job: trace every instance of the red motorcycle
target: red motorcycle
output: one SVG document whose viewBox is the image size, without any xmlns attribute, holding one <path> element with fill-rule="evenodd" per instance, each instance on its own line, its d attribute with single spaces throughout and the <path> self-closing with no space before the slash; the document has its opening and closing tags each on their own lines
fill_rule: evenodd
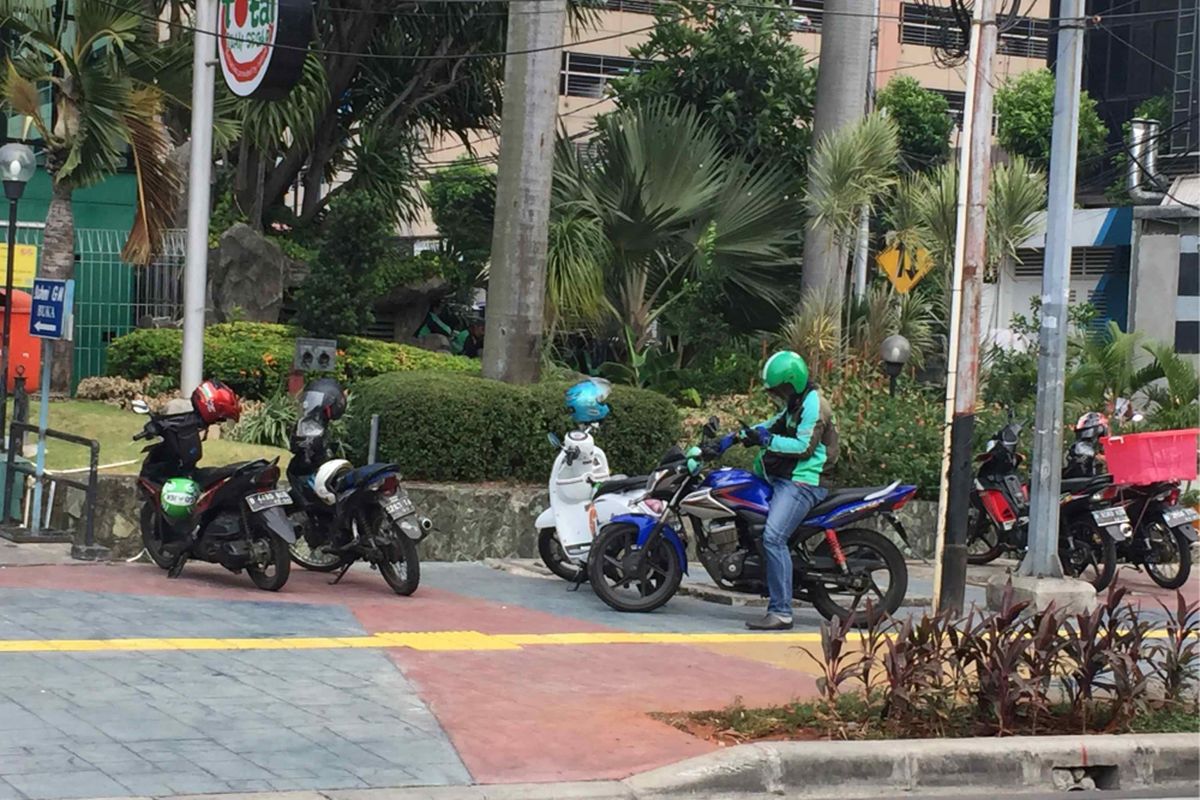
<svg viewBox="0 0 1200 800">
<path fill-rule="evenodd" d="M 1025 459 L 1017 450 L 1021 426 L 1011 418 L 988 444 L 985 452 L 980 456 L 968 519 L 968 563 L 976 565 L 988 564 L 1006 553 L 1022 559 L 1028 544 L 1029 502 L 1028 486 L 1019 470 Z M 1100 591 L 1106 588 L 1115 576 L 1117 565 L 1117 543 L 1126 541 L 1130 532 L 1129 518 L 1120 503 L 1120 488 L 1112 485 L 1111 476 L 1064 478 L 1061 487 L 1058 554 L 1065 574 L 1087 580 Z"/>
</svg>

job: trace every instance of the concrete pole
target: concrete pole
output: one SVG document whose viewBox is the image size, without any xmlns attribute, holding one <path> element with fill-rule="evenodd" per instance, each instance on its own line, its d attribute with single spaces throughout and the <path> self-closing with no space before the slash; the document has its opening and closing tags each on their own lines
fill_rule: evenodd
<svg viewBox="0 0 1200 800">
<path fill-rule="evenodd" d="M 1059 493 L 1063 455 L 1061 443 L 1067 346 L 1072 217 L 1074 204 L 1082 59 L 1084 40 L 1084 0 L 1063 0 L 1060 13 L 1048 197 L 1046 248 L 1043 282 L 1037 397 L 1031 475 L 1031 503 L 1028 552 L 1017 573 L 1022 576 L 1060 577 L 1064 574 L 1057 553 L 1059 522 Z"/>
<path fill-rule="evenodd" d="M 562 41 L 567 0 L 513 0 L 509 4 L 507 50 L 512 53 L 506 60 L 495 217 L 488 291 L 483 366 L 483 376 L 512 383 L 531 383 L 538 379 L 544 318 L 548 226 Z"/>
<path fill-rule="evenodd" d="M 853 266 L 853 287 L 854 297 L 860 300 L 865 297 L 867 284 L 870 234 L 870 215 L 865 205 L 860 212 L 859 227 Z M 880 19 L 880 0 L 872 0 L 872 24 L 864 111 L 869 115 L 874 108 L 876 88 L 876 73 L 878 58 Z"/>
<path fill-rule="evenodd" d="M 974 431 L 979 358 L 980 296 L 985 264 L 987 195 L 990 181 L 993 65 L 997 43 L 996 0 L 980 0 L 975 7 L 970 46 L 971 81 L 968 87 L 960 146 L 958 215 L 952 289 L 947 384 L 946 419 L 935 574 L 934 609 L 961 611 L 964 600 L 967 561 L 966 530 L 972 484 L 972 440 Z"/>
<path fill-rule="evenodd" d="M 216 29 L 218 0 L 197 0 L 195 20 L 189 178 L 188 190 L 187 235 L 184 287 L 183 334 L 180 389 L 186 397 L 203 379 L 205 311 L 206 301 L 214 91 L 216 59 Z"/>
<path fill-rule="evenodd" d="M 812 133 L 814 146 L 827 136 L 863 118 L 868 77 L 868 59 L 863 57 L 870 51 L 872 30 L 876 22 L 875 16 L 863 13 L 865 4 L 860 0 L 826 0 L 821 32 L 816 101 Z M 809 224 L 806 236 L 801 284 L 803 289 L 832 290 L 839 299 L 843 296 L 845 277 L 844 249 L 827 228 Z"/>
</svg>

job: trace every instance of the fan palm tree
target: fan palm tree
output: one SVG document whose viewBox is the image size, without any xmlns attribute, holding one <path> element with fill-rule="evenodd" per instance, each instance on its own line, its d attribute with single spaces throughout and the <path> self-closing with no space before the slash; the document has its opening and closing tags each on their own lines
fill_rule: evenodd
<svg viewBox="0 0 1200 800">
<path fill-rule="evenodd" d="M 132 63 L 151 58 L 156 46 L 155 26 L 146 17 L 143 0 L 76 0 L 73 17 L 55 13 L 56 6 L 40 0 L 0 0 L 0 27 L 11 37 L 0 99 L 11 113 L 25 117 L 41 138 L 46 169 L 52 179 L 52 194 L 45 225 L 40 273 L 47 278 L 70 279 L 74 273 L 74 240 L 73 189 L 94 185 L 124 166 L 128 151 L 136 173 L 137 201 L 136 216 L 121 257 L 132 263 L 146 263 L 170 220 L 183 181 L 169 157 L 171 141 L 161 120 L 162 94 L 154 85 L 134 79 Z M 55 391 L 68 391 L 72 370 L 72 349 L 69 342 L 56 343 L 52 385 Z M 46 86 L 51 88 L 54 110 L 52 116 L 43 109 L 39 89 Z"/>
<path fill-rule="evenodd" d="M 718 135 L 693 109 L 667 101 L 657 101 L 602 117 L 596 126 L 600 146 L 594 161 L 581 158 L 572 143 L 560 137 L 555 160 L 555 207 L 595 221 L 604 247 L 589 262 L 601 272 L 606 296 L 634 351 L 643 351 L 650 342 L 655 321 L 681 296 L 688 280 L 716 280 L 729 295 L 731 306 L 750 299 L 777 305 L 786 298 L 786 276 L 794 270 L 793 254 L 799 233 L 796 192 L 789 174 L 777 168 L 752 168 L 740 157 L 726 153 Z"/>
</svg>

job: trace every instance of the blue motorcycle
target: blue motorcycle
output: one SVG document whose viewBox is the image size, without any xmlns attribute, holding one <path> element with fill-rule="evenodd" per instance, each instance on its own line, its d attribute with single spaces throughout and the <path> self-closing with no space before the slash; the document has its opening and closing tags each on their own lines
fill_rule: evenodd
<svg viewBox="0 0 1200 800">
<path fill-rule="evenodd" d="M 588 572 L 593 591 L 609 606 L 623 612 L 649 612 L 662 606 L 675 594 L 687 569 L 685 520 L 695 542 L 695 552 L 712 580 L 724 590 L 765 596 L 766 577 L 762 538 L 772 491 L 770 484 L 752 473 L 731 467 L 704 471 L 705 454 L 714 451 L 693 447 L 686 453 L 673 446 L 647 480 L 645 501 L 662 509 L 657 515 L 633 514 L 618 515 L 602 528 L 589 553 Z M 900 550 L 886 537 L 863 523 L 872 517 L 890 515 L 914 497 L 917 487 L 896 482 L 888 486 L 838 489 L 817 505 L 790 538 L 794 569 L 794 598 L 811 603 L 826 619 L 838 617 L 856 626 L 866 622 L 868 606 L 878 613 L 894 614 L 904 599 L 908 581 L 907 568 Z M 716 420 L 710 420 L 704 431 L 708 441 L 716 438 Z"/>
</svg>

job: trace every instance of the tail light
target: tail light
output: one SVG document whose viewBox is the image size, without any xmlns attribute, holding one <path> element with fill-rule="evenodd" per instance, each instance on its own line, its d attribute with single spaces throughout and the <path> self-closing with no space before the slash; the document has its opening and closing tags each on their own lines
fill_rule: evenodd
<svg viewBox="0 0 1200 800">
<path fill-rule="evenodd" d="M 399 487 L 399 481 L 395 475 L 387 475 L 378 485 L 378 491 L 383 494 L 388 495 L 395 494 Z"/>
<path fill-rule="evenodd" d="M 1167 505 L 1177 505 L 1181 496 L 1180 488 L 1176 485 L 1170 492 L 1167 497 Z"/>
<path fill-rule="evenodd" d="M 911 490 L 899 497 L 896 502 L 892 506 L 890 510 L 897 511 L 903 508 L 915 495 L 917 491 L 917 487 L 912 487 Z"/>
<path fill-rule="evenodd" d="M 996 490 L 990 490 L 980 493 L 980 500 L 990 518 L 1004 530 L 1010 530 L 1017 520 L 1017 515 L 1006 498 L 1003 492 Z"/>
<path fill-rule="evenodd" d="M 256 485 L 260 488 L 270 489 L 275 487 L 279 480 L 280 476 L 280 469 L 276 466 L 272 466 L 259 473 L 256 479 Z"/>
</svg>

